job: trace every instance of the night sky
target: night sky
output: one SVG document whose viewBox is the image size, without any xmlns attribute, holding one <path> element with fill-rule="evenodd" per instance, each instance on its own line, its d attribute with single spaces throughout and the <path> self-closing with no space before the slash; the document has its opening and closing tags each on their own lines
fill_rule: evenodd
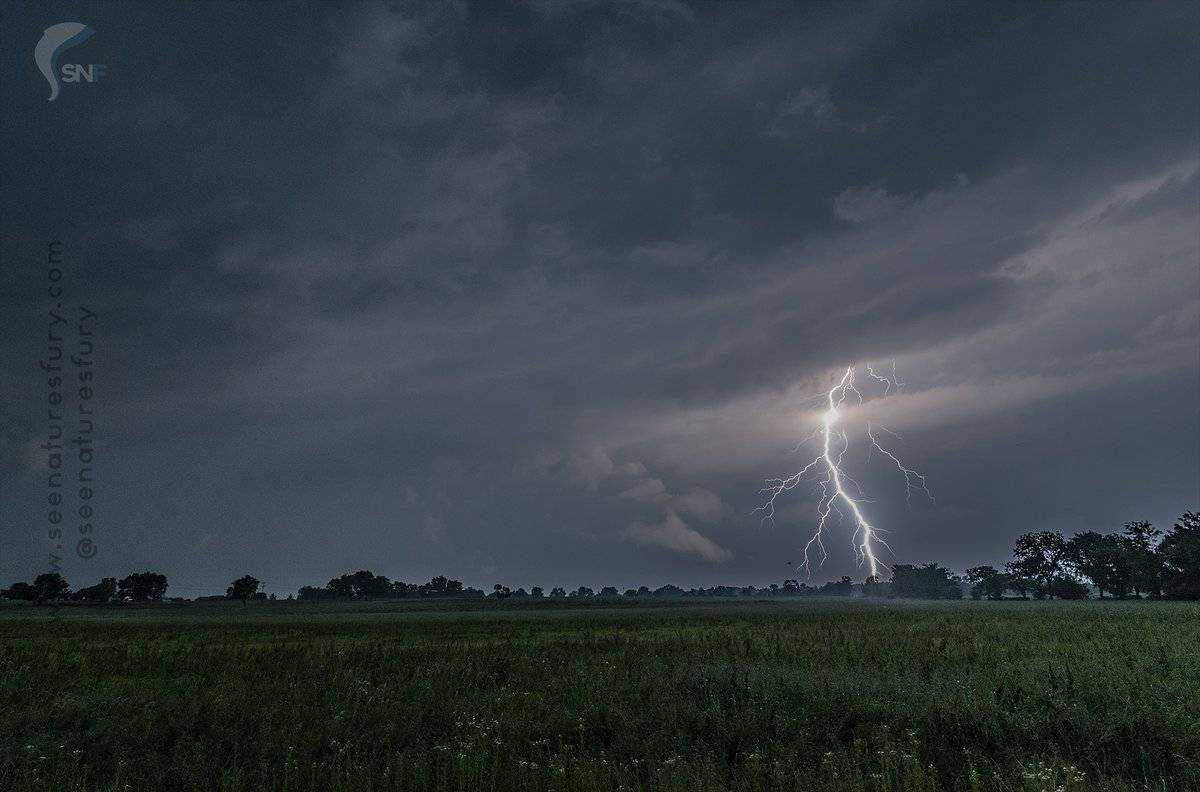
<svg viewBox="0 0 1200 792">
<path fill-rule="evenodd" d="M 818 493 L 804 486 L 782 499 L 774 526 L 754 514 L 764 478 L 795 472 L 807 459 L 794 449 L 816 425 L 823 395 L 849 363 L 895 365 L 904 387 L 846 412 L 848 430 L 874 420 L 902 435 L 889 446 L 928 477 L 936 502 L 906 501 L 903 481 L 852 432 L 846 462 L 869 495 L 872 521 L 889 531 L 888 563 L 937 561 L 954 569 L 1006 560 L 1015 536 L 1029 530 L 1114 530 L 1133 519 L 1165 526 L 1200 503 L 1200 12 L 1195 3 L 702 4 L 649 1 L 491 4 L 9 4 L 0 9 L 2 144 L 0 167 L 0 584 L 47 569 L 47 377 L 47 242 L 60 239 L 69 354 L 79 304 L 94 310 L 94 559 L 76 557 L 78 497 L 67 487 L 63 573 L 75 586 L 145 568 L 167 573 L 173 596 L 213 593 L 249 572 L 280 594 L 360 568 L 419 583 L 440 572 L 479 586 L 763 584 L 785 578 L 812 528 Z M 47 26 L 82 21 L 97 31 L 61 61 L 108 66 L 97 83 L 65 84 L 53 103 L 32 51 Z M 846 526 L 832 525 L 818 581 L 849 574 L 860 580 Z"/>
</svg>

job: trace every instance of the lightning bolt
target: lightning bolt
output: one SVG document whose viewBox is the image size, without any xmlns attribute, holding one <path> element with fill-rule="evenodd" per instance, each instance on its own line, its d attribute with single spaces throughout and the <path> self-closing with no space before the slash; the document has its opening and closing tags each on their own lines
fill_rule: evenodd
<svg viewBox="0 0 1200 792">
<path fill-rule="evenodd" d="M 821 423 L 808 439 L 821 438 L 821 452 L 800 470 L 789 477 L 768 479 L 761 492 L 767 500 L 755 510 L 765 512 L 764 522 L 774 522 L 776 500 L 814 475 L 821 494 L 818 504 L 816 529 L 803 548 L 804 560 L 801 566 L 811 575 L 810 553 L 817 550 L 822 565 L 828 556 L 824 543 L 826 526 L 832 513 L 845 520 L 848 514 L 854 525 L 852 541 L 859 564 L 867 563 L 872 577 L 877 577 L 882 562 L 878 560 L 875 545 L 891 549 L 880 536 L 881 530 L 866 519 L 862 504 L 869 502 L 856 481 L 845 472 L 844 459 L 850 443 L 848 432 L 838 427 L 841 409 L 851 395 L 861 404 L 864 398 L 855 383 L 855 366 L 850 365 L 827 394 L 827 408 L 821 417 Z M 925 475 L 904 465 L 898 457 L 879 443 L 871 424 L 867 424 L 868 456 L 876 450 L 893 463 L 905 478 L 907 500 L 910 507 L 913 490 L 919 490 L 933 502 Z M 865 367 L 868 377 L 883 384 L 885 397 L 901 387 L 893 360 L 891 377 L 879 373 L 868 363 Z M 899 440 L 900 436 L 880 424 L 880 429 Z M 853 487 L 855 494 L 851 494 L 848 485 Z"/>
</svg>

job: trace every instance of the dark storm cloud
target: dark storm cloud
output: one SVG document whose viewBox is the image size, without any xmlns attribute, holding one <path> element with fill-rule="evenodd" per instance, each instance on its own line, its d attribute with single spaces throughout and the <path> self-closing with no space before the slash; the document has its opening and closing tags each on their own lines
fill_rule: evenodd
<svg viewBox="0 0 1200 792">
<path fill-rule="evenodd" d="M 939 501 L 908 512 L 884 471 L 865 471 L 901 560 L 996 562 L 1020 529 L 1104 527 L 1145 515 L 1161 522 L 1196 503 L 1197 375 L 1197 13 L 1190 5 L 746 6 L 582 2 L 562 4 L 120 7 L 5 12 L 5 103 L 23 110 L 5 129 L 3 323 L 4 550 L 0 574 L 23 575 L 37 557 L 39 382 L 29 371 L 37 356 L 45 235 L 56 232 L 80 258 L 71 277 L 103 317 L 107 572 L 151 563 L 201 588 L 252 568 L 282 589 L 362 566 L 409 578 L 443 570 L 479 583 L 731 582 L 776 579 L 810 523 L 812 501 L 799 492 L 772 530 L 751 514 L 762 477 L 787 471 L 830 372 L 853 361 L 896 359 L 907 389 L 860 412 L 903 430 L 906 453 L 930 473 Z M 112 64 L 107 83 L 75 87 L 49 107 L 27 51 L 46 25 L 85 15 L 98 32 L 79 54 Z M 850 573 L 853 561 L 835 537 L 827 574 Z"/>
</svg>

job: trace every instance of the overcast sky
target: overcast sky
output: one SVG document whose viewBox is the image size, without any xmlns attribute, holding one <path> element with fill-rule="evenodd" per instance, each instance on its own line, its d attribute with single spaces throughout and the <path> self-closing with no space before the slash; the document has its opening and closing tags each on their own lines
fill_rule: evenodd
<svg viewBox="0 0 1200 792">
<path fill-rule="evenodd" d="M 75 584 L 147 568 L 167 573 L 173 595 L 210 593 L 251 572 L 280 593 L 361 568 L 416 582 L 442 572 L 479 586 L 763 584 L 785 578 L 814 525 L 817 493 L 802 486 L 780 501 L 774 526 L 754 513 L 763 479 L 799 470 L 826 391 L 848 364 L 896 365 L 903 388 L 846 412 L 847 430 L 880 421 L 902 435 L 888 446 L 927 476 L 936 501 L 906 504 L 903 480 L 851 430 L 846 463 L 868 494 L 870 519 L 890 532 L 886 563 L 1001 564 L 1021 531 L 1109 529 L 1143 518 L 1162 526 L 1200 503 L 1200 22 L 1195 3 L 696 5 L 652 1 L 491 4 L 31 4 L 0 9 L 3 120 L 0 299 L 0 582 L 31 577 L 47 567 L 46 374 L 46 242 L 62 239 L 67 311 L 82 303 L 96 312 L 96 558 L 74 558 L 77 518 L 68 514 L 65 574 Z M 96 29 L 61 61 L 108 66 L 98 83 L 64 84 L 54 103 L 32 56 L 44 28 L 68 20 Z M 855 565 L 847 526 L 832 524 L 819 580 L 866 573 Z"/>
</svg>

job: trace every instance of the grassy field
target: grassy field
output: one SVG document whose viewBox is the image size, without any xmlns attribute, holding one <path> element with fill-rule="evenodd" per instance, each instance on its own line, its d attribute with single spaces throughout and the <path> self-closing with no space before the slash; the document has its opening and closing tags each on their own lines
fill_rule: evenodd
<svg viewBox="0 0 1200 792">
<path fill-rule="evenodd" d="M 505 608 L 475 602 L 471 610 L 392 603 L 317 606 L 288 603 L 169 605 L 150 608 L 63 609 L 52 622 L 46 608 L 0 607 L 0 790 L 686 790 L 1200 790 L 1200 605 L 1142 602 L 914 604 L 804 601 L 567 607 L 543 603 Z"/>
</svg>

